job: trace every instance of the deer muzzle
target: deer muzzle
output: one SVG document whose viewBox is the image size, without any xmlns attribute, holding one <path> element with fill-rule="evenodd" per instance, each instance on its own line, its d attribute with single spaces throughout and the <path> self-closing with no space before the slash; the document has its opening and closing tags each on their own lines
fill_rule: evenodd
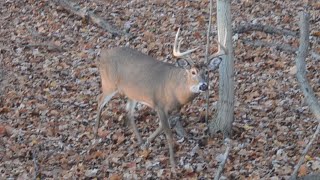
<svg viewBox="0 0 320 180">
<path fill-rule="evenodd" d="M 205 83 L 204 83 L 200 85 L 199 88 L 200 91 L 206 91 L 208 89 L 208 85 Z"/>
</svg>

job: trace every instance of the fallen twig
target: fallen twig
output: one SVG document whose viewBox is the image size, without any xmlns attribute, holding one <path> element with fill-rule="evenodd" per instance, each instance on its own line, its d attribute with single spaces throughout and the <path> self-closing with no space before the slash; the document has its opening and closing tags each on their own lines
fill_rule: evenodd
<svg viewBox="0 0 320 180">
<path fill-rule="evenodd" d="M 294 170 L 290 178 L 290 180 L 295 180 L 297 177 L 298 172 L 301 166 L 304 161 L 304 159 L 312 144 L 320 130 L 320 125 L 319 123 L 316 130 L 312 136 L 311 140 L 309 142 L 303 151 L 301 156 L 297 164 L 295 165 Z"/>
<path fill-rule="evenodd" d="M 9 13 L 5 16 L 0 17 L 0 20 L 6 20 L 11 17 L 11 13 Z"/>
<path fill-rule="evenodd" d="M 244 44 L 253 46 L 258 47 L 264 47 L 275 48 L 277 50 L 293 53 L 296 53 L 298 50 L 298 48 L 293 47 L 289 45 L 284 44 L 280 44 L 272 42 L 268 42 L 259 40 L 254 40 L 244 39 L 243 42 Z M 314 59 L 319 60 L 320 60 L 320 54 L 314 51 L 311 51 L 311 54 Z"/>
<path fill-rule="evenodd" d="M 308 104 L 312 112 L 317 119 L 320 120 L 320 106 L 318 101 L 313 91 L 311 86 L 309 84 L 306 77 L 306 64 L 305 60 L 308 54 L 309 44 L 309 28 L 308 15 L 303 14 L 305 15 L 299 15 L 301 16 L 300 25 L 299 25 L 301 30 L 300 34 L 300 44 L 296 59 L 297 72 L 296 76 L 304 95 L 306 98 Z"/>
<path fill-rule="evenodd" d="M 64 50 L 60 47 L 56 45 L 55 45 L 52 43 L 41 43 L 37 44 L 29 44 L 22 46 L 25 48 L 34 48 L 43 47 L 47 49 L 49 50 L 47 51 L 59 52 L 63 52 Z"/>
<path fill-rule="evenodd" d="M 287 35 L 295 37 L 298 37 L 298 32 L 293 31 L 284 29 L 279 29 L 268 25 L 256 24 L 245 24 L 247 25 L 242 25 L 237 27 L 234 29 L 234 33 L 244 33 L 248 31 L 260 31 L 271 34 Z"/>
<path fill-rule="evenodd" d="M 229 153 L 231 148 L 231 144 L 230 139 L 226 138 L 225 141 L 226 147 L 227 145 L 225 152 L 223 156 L 223 159 L 219 165 L 217 172 L 216 172 L 214 180 L 219 180 L 223 171 L 225 165 L 227 161 Z"/>
<path fill-rule="evenodd" d="M 313 114 L 317 119 L 319 123 L 316 130 L 308 144 L 305 148 L 297 164 L 294 168 L 294 170 L 290 178 L 291 180 L 295 180 L 297 177 L 298 172 L 300 168 L 300 167 L 304 161 L 304 158 L 306 154 L 310 148 L 312 144 L 320 130 L 320 106 L 311 87 L 308 82 L 306 76 L 306 64 L 305 60 L 308 54 L 309 44 L 309 17 L 307 13 L 301 12 L 300 15 L 300 21 L 299 25 L 300 29 L 300 43 L 299 48 L 296 59 L 297 72 L 296 76 L 297 78 L 303 93 L 306 98 L 306 100 Z"/>
<path fill-rule="evenodd" d="M 32 152 L 32 156 L 34 167 L 34 180 L 37 180 L 39 177 L 39 169 L 38 165 L 37 154 L 33 148 Z"/>
<path fill-rule="evenodd" d="M 67 0 L 51 0 L 54 2 L 64 9 L 71 13 L 80 17 L 84 19 L 89 19 L 95 24 L 99 26 L 105 30 L 111 33 L 112 35 L 119 36 L 123 35 L 124 33 L 120 31 L 115 28 L 110 24 L 104 20 L 100 17 L 96 15 L 92 12 L 89 12 L 85 10 L 80 9 L 80 7 L 72 4 L 72 3 Z"/>
<path fill-rule="evenodd" d="M 253 46 L 258 47 L 266 47 L 275 48 L 277 50 L 284 51 L 292 53 L 295 53 L 298 49 L 293 47 L 289 45 L 284 44 L 280 44 L 272 42 L 268 42 L 259 40 L 254 40 L 244 39 L 243 42 L 244 44 Z"/>
<path fill-rule="evenodd" d="M 43 36 L 37 32 L 34 28 L 27 28 L 28 31 L 32 36 L 33 37 L 36 39 L 45 40 L 46 38 L 47 37 Z"/>
</svg>

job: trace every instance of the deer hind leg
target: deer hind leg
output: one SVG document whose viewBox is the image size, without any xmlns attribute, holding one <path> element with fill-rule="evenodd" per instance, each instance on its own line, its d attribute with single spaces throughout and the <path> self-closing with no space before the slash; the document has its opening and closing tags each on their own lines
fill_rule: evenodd
<svg viewBox="0 0 320 180">
<path fill-rule="evenodd" d="M 180 121 L 180 116 L 173 116 L 169 118 L 170 126 L 170 127 L 175 128 L 176 131 L 179 136 L 185 138 L 191 139 L 187 133 L 184 129 Z M 161 121 L 159 121 L 159 126 L 155 131 L 155 132 L 148 137 L 146 142 L 145 145 L 147 147 L 149 147 L 150 144 L 159 134 L 163 132 L 163 127 L 161 123 Z"/>
<path fill-rule="evenodd" d="M 172 132 L 169 125 L 167 116 L 168 117 L 167 113 L 161 110 L 157 110 L 158 112 L 159 118 L 166 136 L 169 148 L 170 159 L 171 169 L 174 173 L 175 171 L 175 167 L 174 150 L 174 144 L 172 134 Z"/>
<path fill-rule="evenodd" d="M 104 107 L 111 99 L 116 93 L 116 91 L 108 93 L 103 93 L 98 96 L 98 112 L 95 124 L 94 135 L 96 139 L 97 137 L 98 131 L 100 123 L 101 113 Z"/>
<path fill-rule="evenodd" d="M 139 144 L 142 144 L 142 139 L 140 134 L 137 128 L 134 117 L 134 113 L 135 107 L 137 103 L 136 101 L 132 100 L 128 100 L 126 110 L 127 108 L 129 120 L 132 128 L 133 128 L 134 133 L 137 139 Z"/>
<path fill-rule="evenodd" d="M 163 131 L 163 127 L 160 119 L 159 122 L 159 127 L 154 131 L 156 132 L 154 132 L 148 137 L 146 142 L 145 145 L 147 147 L 149 147 L 150 143 Z"/>
</svg>

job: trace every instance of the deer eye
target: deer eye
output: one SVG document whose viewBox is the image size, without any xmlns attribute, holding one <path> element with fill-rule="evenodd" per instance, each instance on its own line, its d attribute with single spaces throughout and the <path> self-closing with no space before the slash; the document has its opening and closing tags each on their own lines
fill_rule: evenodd
<svg viewBox="0 0 320 180">
<path fill-rule="evenodd" d="M 208 75 L 208 71 L 206 69 L 205 74 L 206 75 Z"/>
<path fill-rule="evenodd" d="M 192 75 L 196 75 L 196 71 L 194 70 L 191 71 Z"/>
</svg>

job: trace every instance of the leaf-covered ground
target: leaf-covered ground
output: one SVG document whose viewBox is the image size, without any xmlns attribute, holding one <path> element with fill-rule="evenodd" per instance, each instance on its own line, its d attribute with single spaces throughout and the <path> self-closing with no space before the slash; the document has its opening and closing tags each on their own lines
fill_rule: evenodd
<svg viewBox="0 0 320 180">
<path fill-rule="evenodd" d="M 125 118 L 125 98 L 117 96 L 109 104 L 102 116 L 103 122 L 99 131 L 100 141 L 94 143 L 93 130 L 97 105 L 96 98 L 100 91 L 100 80 L 95 61 L 101 49 L 122 46 L 130 46 L 163 61 L 173 62 L 177 59 L 172 57 L 172 44 L 177 27 L 181 26 L 184 39 L 183 49 L 201 47 L 192 57 L 199 62 L 204 60 L 206 33 L 208 18 L 208 2 L 201 0 L 186 1 L 172 0 L 135 0 L 131 1 L 117 0 L 89 0 L 73 1 L 82 7 L 92 11 L 120 29 L 130 26 L 130 33 L 136 37 L 129 40 L 125 37 L 113 37 L 94 24 L 71 14 L 49 0 L 5 0 L 0 2 L 0 171 L 0 178 L 29 179 L 37 176 L 43 179 L 82 179 L 96 177 L 108 177 L 112 179 L 152 179 L 156 178 L 167 179 L 171 177 L 169 165 L 167 143 L 164 135 L 159 136 L 152 144 L 149 151 L 141 151 L 131 129 L 122 125 Z M 223 175 L 228 179 L 277 179 L 288 178 L 292 171 L 317 124 L 309 110 L 295 78 L 294 54 L 280 51 L 273 48 L 258 48 L 243 44 L 243 39 L 260 40 L 298 46 L 297 38 L 251 31 L 238 35 L 234 42 L 235 52 L 235 88 L 236 96 L 233 144 Z M 206 138 L 207 127 L 202 117 L 205 102 L 202 96 L 181 110 L 184 127 L 191 136 L 204 138 L 200 141 L 182 140 L 175 135 L 176 156 L 178 177 L 188 179 L 212 179 L 217 169 L 221 155 L 225 149 L 221 136 Z M 311 49 L 320 54 L 320 4 L 315 1 L 278 1 L 270 0 L 257 2 L 252 0 L 232 1 L 232 13 L 233 27 L 249 23 L 263 24 L 298 31 L 298 12 L 303 9 L 304 3 L 309 2 L 310 21 L 312 34 Z M 139 106 L 136 115 L 137 123 L 144 139 L 157 128 L 158 123 L 154 112 L 143 106 Z M 316 138 L 298 175 L 303 175 L 320 171 L 320 139 Z M 308 57 L 308 78 L 318 98 L 320 97 L 320 62 Z M 212 83 L 211 108 L 214 109 L 217 98 L 217 83 Z M 216 45 L 213 40 L 210 46 L 211 53 L 217 50 Z M 212 22 L 216 30 L 216 17 Z"/>
</svg>

